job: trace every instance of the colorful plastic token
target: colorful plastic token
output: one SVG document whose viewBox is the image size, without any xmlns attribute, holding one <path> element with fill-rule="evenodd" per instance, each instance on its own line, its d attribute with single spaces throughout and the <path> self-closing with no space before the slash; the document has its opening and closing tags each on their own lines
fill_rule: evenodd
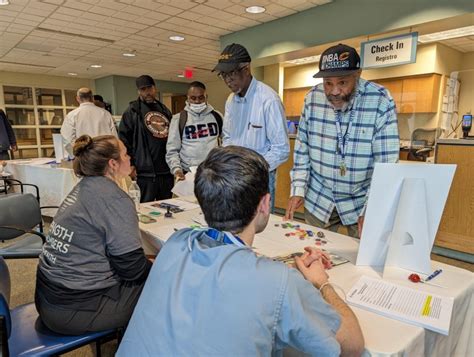
<svg viewBox="0 0 474 357">
<path fill-rule="evenodd" d="M 417 274 L 410 274 L 408 277 L 409 280 L 415 283 L 417 283 L 421 281 L 421 279 L 419 275 Z"/>
<path fill-rule="evenodd" d="M 316 241 L 315 244 L 317 245 L 321 245 L 321 242 L 320 241 Z"/>
<path fill-rule="evenodd" d="M 324 238 L 325 236 L 325 234 L 321 231 L 320 230 L 317 234 L 318 237 L 320 238 Z"/>
<path fill-rule="evenodd" d="M 309 230 L 307 231 L 306 231 L 308 235 L 308 236 L 313 237 L 314 236 L 314 232 Z"/>
<path fill-rule="evenodd" d="M 155 215 L 156 216 L 161 215 L 161 212 L 156 211 L 152 211 L 148 213 L 151 215 Z"/>
</svg>

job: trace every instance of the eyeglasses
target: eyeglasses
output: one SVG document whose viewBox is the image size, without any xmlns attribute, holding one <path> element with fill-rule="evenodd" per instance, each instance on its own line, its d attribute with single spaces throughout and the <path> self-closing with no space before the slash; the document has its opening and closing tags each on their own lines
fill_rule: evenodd
<svg viewBox="0 0 474 357">
<path fill-rule="evenodd" d="M 240 72 L 245 68 L 248 66 L 246 65 L 236 69 L 229 72 L 222 72 L 218 73 L 218 77 L 223 80 L 231 79 L 235 79 Z"/>
</svg>

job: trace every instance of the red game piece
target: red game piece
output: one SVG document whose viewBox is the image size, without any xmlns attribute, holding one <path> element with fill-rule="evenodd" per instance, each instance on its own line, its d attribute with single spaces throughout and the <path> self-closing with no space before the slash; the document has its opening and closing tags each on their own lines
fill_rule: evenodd
<svg viewBox="0 0 474 357">
<path fill-rule="evenodd" d="M 410 274 L 408 278 L 411 281 L 415 283 L 417 283 L 421 281 L 421 279 L 419 275 L 417 274 Z"/>
</svg>

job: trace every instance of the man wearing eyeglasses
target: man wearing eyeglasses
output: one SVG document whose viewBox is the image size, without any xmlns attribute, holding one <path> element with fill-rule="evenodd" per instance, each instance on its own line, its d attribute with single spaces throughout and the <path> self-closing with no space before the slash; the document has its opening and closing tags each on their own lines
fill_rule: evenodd
<svg viewBox="0 0 474 357">
<path fill-rule="evenodd" d="M 277 93 L 267 85 L 257 80 L 252 76 L 250 66 L 251 58 L 247 50 L 241 44 L 232 44 L 227 46 L 221 54 L 217 66 L 212 70 L 218 72 L 218 76 L 223 80 L 232 92 L 226 101 L 223 129 L 223 146 L 232 145 L 242 146 L 254 150 L 263 156 L 268 163 L 270 168 L 269 184 L 271 197 L 272 211 L 274 207 L 275 198 L 276 168 L 288 159 L 290 149 L 286 125 L 286 118 L 281 100 Z"/>
</svg>

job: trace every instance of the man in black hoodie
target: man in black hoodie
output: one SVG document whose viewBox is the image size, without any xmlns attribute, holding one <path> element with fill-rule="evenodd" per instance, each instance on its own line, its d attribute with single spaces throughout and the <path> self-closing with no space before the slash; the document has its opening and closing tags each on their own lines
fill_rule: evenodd
<svg viewBox="0 0 474 357">
<path fill-rule="evenodd" d="M 147 75 L 142 75 L 135 80 L 139 96 L 137 100 L 130 102 L 129 106 L 123 114 L 119 127 L 119 137 L 126 146 L 128 154 L 131 158 L 132 170 L 131 178 L 136 179 L 141 191 L 141 202 L 146 202 L 171 198 L 171 190 L 174 184 L 174 178 L 170 171 L 165 159 L 168 134 L 172 114 L 166 106 L 156 99 L 157 91 L 153 78 Z"/>
</svg>

